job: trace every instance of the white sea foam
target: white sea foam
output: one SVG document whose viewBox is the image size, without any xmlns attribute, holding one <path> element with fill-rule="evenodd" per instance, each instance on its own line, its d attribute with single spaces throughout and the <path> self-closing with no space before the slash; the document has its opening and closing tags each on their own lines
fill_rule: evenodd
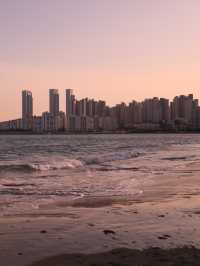
<svg viewBox="0 0 200 266">
<path fill-rule="evenodd" d="M 67 160 L 53 161 L 49 163 L 48 163 L 36 164 L 38 163 L 30 164 L 30 165 L 34 170 L 45 171 L 51 170 L 68 169 L 72 169 L 79 168 L 83 166 L 83 164 L 80 160 L 72 159 L 65 159 Z"/>
<path fill-rule="evenodd" d="M 10 171 L 14 172 L 23 171 L 46 171 L 52 170 L 67 169 L 73 169 L 78 168 L 83 166 L 83 164 L 81 161 L 73 159 L 66 159 L 68 160 L 52 161 L 51 161 L 47 163 L 43 162 L 44 163 L 26 163 L 22 164 L 18 163 L 14 164 L 8 164 L 0 165 L 0 171 L 6 171 L 6 172 Z"/>
</svg>

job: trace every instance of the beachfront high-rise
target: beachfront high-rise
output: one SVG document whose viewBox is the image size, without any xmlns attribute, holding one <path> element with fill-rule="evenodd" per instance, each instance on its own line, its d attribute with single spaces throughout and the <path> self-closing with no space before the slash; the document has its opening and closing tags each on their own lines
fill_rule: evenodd
<svg viewBox="0 0 200 266">
<path fill-rule="evenodd" d="M 33 114 L 33 101 L 32 92 L 28 90 L 23 90 L 22 93 L 22 118 L 24 119 L 28 119 L 32 118 Z"/>
<path fill-rule="evenodd" d="M 49 111 L 52 116 L 57 116 L 59 113 L 59 93 L 57 89 L 49 89 Z"/>
<path fill-rule="evenodd" d="M 75 110 L 75 97 L 73 93 L 73 90 L 71 89 L 66 89 L 66 115 L 69 116 L 74 114 Z"/>
</svg>

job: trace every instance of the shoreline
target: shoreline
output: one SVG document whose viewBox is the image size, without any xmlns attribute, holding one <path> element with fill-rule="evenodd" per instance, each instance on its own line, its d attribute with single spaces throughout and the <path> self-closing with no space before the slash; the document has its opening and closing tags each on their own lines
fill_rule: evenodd
<svg viewBox="0 0 200 266">
<path fill-rule="evenodd" d="M 200 245 L 199 240 L 200 234 L 199 230 L 200 218 L 200 200 L 197 194 L 189 197 L 173 198 L 156 201 L 137 203 L 136 202 L 130 205 L 123 205 L 118 202 L 106 207 L 71 207 L 63 205 L 57 207 L 51 206 L 39 209 L 35 214 L 28 213 L 17 216 L 0 218 L 0 234 L 1 238 L 0 253 L 0 259 L 4 266 L 51 266 L 55 265 L 62 266 L 68 265 L 72 266 L 81 265 L 77 259 L 77 253 L 85 261 L 85 265 L 121 265 L 147 265 L 151 266 L 160 265 L 172 265 L 167 263 L 177 258 L 178 263 L 173 265 L 200 265 L 198 264 L 180 264 L 180 260 L 183 261 L 193 260 L 193 254 L 199 258 L 199 253 Z M 140 260 L 146 252 L 155 264 L 151 264 L 147 261 L 140 263 Z M 166 264 L 156 264 L 156 258 L 160 262 L 163 256 L 166 258 Z M 180 256 L 171 256 L 178 247 Z M 130 264 L 134 257 L 138 260 L 138 264 Z M 160 248 L 158 256 L 154 256 L 155 249 Z M 127 256 L 127 264 L 123 264 L 120 258 L 124 259 Z M 188 246 L 188 256 L 185 252 L 185 246 Z M 118 254 L 112 254 L 113 251 L 120 250 Z M 66 259 L 70 259 L 70 264 L 66 264 Z M 183 260 L 180 259 L 185 256 Z"/>
<path fill-rule="evenodd" d="M 0 131 L 0 136 L 9 135 L 53 135 L 67 135 L 65 136 L 72 135 L 116 135 L 123 135 L 140 134 L 138 135 L 147 134 L 173 134 L 177 135 L 186 134 L 200 134 L 200 130 L 187 130 L 183 131 L 169 130 L 159 130 L 135 131 L 114 131 L 94 132 L 42 132 L 38 133 L 30 131 L 14 131 L 10 130 L 12 131 Z"/>
</svg>

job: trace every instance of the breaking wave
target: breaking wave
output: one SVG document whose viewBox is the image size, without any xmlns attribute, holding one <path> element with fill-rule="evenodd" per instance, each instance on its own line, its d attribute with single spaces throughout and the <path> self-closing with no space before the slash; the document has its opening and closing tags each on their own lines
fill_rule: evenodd
<svg viewBox="0 0 200 266">
<path fill-rule="evenodd" d="M 88 155 L 73 159 L 62 158 L 54 160 L 50 160 L 47 162 L 27 162 L 25 163 L 21 162 L 2 164 L 0 164 L 0 172 L 23 172 L 46 171 L 61 170 L 68 169 L 72 169 L 83 168 L 93 166 L 98 166 L 97 170 L 102 171 L 125 170 L 139 170 L 134 167 L 127 167 L 107 165 L 115 161 L 122 161 L 138 157 L 144 154 L 136 152 L 128 152 L 124 152 L 95 155 L 95 156 Z"/>
<path fill-rule="evenodd" d="M 67 169 L 73 169 L 84 166 L 83 165 L 83 163 L 81 161 L 77 160 L 69 160 L 65 161 L 62 162 L 62 161 L 46 164 L 48 163 L 35 163 L 17 164 L 10 164 L 0 165 L 0 172 L 26 172 L 41 171 L 45 171 Z"/>
<path fill-rule="evenodd" d="M 144 153 L 134 152 L 133 152 L 129 151 L 131 152 L 114 153 L 104 155 L 94 156 L 89 157 L 84 160 L 87 165 L 98 164 L 104 164 L 102 163 L 117 161 L 126 160 L 139 157 L 140 156 L 144 155 Z"/>
</svg>

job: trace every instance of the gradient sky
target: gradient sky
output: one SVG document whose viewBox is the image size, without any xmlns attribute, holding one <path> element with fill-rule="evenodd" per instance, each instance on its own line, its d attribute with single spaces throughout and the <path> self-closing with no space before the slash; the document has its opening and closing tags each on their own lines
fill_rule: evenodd
<svg viewBox="0 0 200 266">
<path fill-rule="evenodd" d="M 61 96 L 61 109 L 65 110 L 64 103 L 64 88 L 73 88 L 78 98 L 87 97 L 106 100 L 111 105 L 123 101 L 128 102 L 133 99 L 138 100 L 149 97 L 157 96 L 171 98 L 175 95 L 193 93 L 199 99 L 200 75 L 200 0 L 5 0 L 0 0 L 0 120 L 21 117 L 21 89 L 29 89 L 33 92 L 34 100 L 34 113 L 39 114 L 43 111 L 48 110 L 48 88 L 59 88 Z"/>
</svg>

